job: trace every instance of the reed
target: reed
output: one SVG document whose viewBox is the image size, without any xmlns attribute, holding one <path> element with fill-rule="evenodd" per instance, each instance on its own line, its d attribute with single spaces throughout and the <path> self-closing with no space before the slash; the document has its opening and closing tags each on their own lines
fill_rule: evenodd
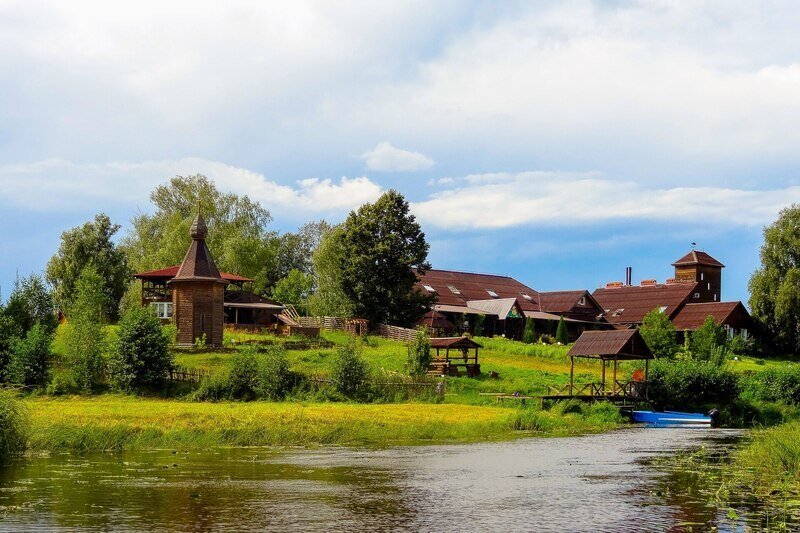
<svg viewBox="0 0 800 533">
<path fill-rule="evenodd" d="M 161 448 L 203 448 L 219 446 L 289 445 L 312 445 L 329 444 L 382 446 L 400 444 L 440 443 L 506 439 L 535 433 L 542 435 L 564 435 L 607 430 L 615 427 L 615 422 L 599 416 L 588 407 L 586 413 L 561 414 L 557 412 L 499 407 L 414 403 L 386 404 L 257 402 L 189 402 L 133 398 L 125 396 L 106 395 L 94 398 L 76 397 L 63 399 L 33 398 L 27 400 L 31 423 L 29 445 L 32 450 L 76 450 L 80 451 Z"/>
</svg>

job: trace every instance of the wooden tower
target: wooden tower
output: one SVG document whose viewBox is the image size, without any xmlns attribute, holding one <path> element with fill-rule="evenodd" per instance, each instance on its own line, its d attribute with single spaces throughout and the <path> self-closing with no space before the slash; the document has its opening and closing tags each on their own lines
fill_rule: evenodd
<svg viewBox="0 0 800 533">
<path fill-rule="evenodd" d="M 175 277 L 168 282 L 172 286 L 173 310 L 173 319 L 178 329 L 177 342 L 178 346 L 189 346 L 204 335 L 208 346 L 218 347 L 223 345 L 224 295 L 224 288 L 227 283 L 222 277 L 206 245 L 207 225 L 199 212 L 190 229 L 191 244 Z"/>
<path fill-rule="evenodd" d="M 721 288 L 723 264 L 704 252 L 692 250 L 673 264 L 675 268 L 675 279 L 679 281 L 699 283 L 696 297 L 691 300 L 692 303 L 717 302 L 721 301 Z"/>
</svg>

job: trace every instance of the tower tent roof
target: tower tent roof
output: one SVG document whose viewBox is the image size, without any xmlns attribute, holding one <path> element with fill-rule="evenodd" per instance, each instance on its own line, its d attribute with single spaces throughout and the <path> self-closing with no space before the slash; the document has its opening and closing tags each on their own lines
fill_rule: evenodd
<svg viewBox="0 0 800 533">
<path fill-rule="evenodd" d="M 707 253 L 702 251 L 692 250 L 680 259 L 672 264 L 672 266 L 686 266 L 699 265 L 723 268 L 725 265 L 715 259 Z"/>
<path fill-rule="evenodd" d="M 178 281 L 197 280 L 214 280 L 224 284 L 228 282 L 222 278 L 217 267 L 205 242 L 207 234 L 207 227 L 202 215 L 198 213 L 190 229 L 190 235 L 192 238 L 192 242 L 175 276 L 170 282 Z"/>
</svg>

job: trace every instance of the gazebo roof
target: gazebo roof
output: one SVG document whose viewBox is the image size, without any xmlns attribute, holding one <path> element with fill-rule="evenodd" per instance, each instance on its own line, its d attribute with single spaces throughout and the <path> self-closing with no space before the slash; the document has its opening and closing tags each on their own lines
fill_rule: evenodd
<svg viewBox="0 0 800 533">
<path fill-rule="evenodd" d="M 428 311 L 420 320 L 416 321 L 416 325 L 423 325 L 431 328 L 444 329 L 454 329 L 454 326 L 443 314 L 436 311 Z"/>
<path fill-rule="evenodd" d="M 447 337 L 443 338 L 430 338 L 430 344 L 431 348 L 481 348 L 481 345 L 469 338 L 465 337 Z"/>
<path fill-rule="evenodd" d="M 584 331 L 568 352 L 569 357 L 582 357 L 602 359 L 624 359 L 635 360 L 652 359 L 653 355 L 638 331 L 634 329 L 623 330 Z"/>
</svg>

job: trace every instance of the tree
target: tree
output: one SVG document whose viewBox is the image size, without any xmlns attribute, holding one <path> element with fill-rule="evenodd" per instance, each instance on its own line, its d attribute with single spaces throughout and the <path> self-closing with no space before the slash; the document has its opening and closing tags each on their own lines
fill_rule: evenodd
<svg viewBox="0 0 800 533">
<path fill-rule="evenodd" d="M 343 286 L 342 265 L 345 260 L 342 238 L 343 230 L 338 226 L 331 229 L 323 235 L 318 246 L 312 256 L 315 289 L 309 300 L 309 313 L 318 316 L 326 316 L 349 317 L 353 316 L 353 304 L 344 291 Z"/>
<path fill-rule="evenodd" d="M 54 288 L 56 302 L 62 311 L 68 310 L 74 303 L 77 281 L 86 265 L 91 265 L 99 275 L 102 282 L 102 292 L 104 296 L 104 314 L 112 319 L 117 316 L 117 309 L 120 301 L 127 288 L 129 277 L 128 265 L 125 253 L 115 245 L 112 239 L 119 229 L 120 225 L 112 224 L 108 216 L 104 214 L 98 214 L 93 221 L 62 233 L 61 243 L 57 252 L 49 261 L 46 270 L 46 278 Z"/>
<path fill-rule="evenodd" d="M 219 191 L 213 181 L 200 174 L 184 177 L 176 176 L 167 183 L 157 187 L 150 193 L 150 199 L 155 208 L 154 214 L 141 214 L 135 217 L 131 231 L 122 239 L 122 247 L 128 255 L 131 267 L 138 272 L 178 264 L 183 260 L 189 241 L 189 229 L 197 213 L 199 204 L 209 229 L 207 241 L 218 267 L 222 270 L 254 278 L 256 292 L 264 292 L 278 280 L 276 263 L 277 235 L 268 229 L 271 219 L 270 213 L 257 202 L 248 197 Z"/>
<path fill-rule="evenodd" d="M 534 326 L 533 319 L 527 318 L 525 322 L 525 325 L 523 333 L 523 342 L 530 344 L 535 342 L 536 338 Z"/>
<path fill-rule="evenodd" d="M 104 355 L 107 349 L 106 335 L 103 327 L 106 296 L 104 292 L 104 280 L 91 264 L 83 269 L 75 285 L 75 296 L 67 314 L 69 318 L 64 341 L 67 361 L 75 378 L 75 382 L 86 392 L 92 391 L 100 382 L 105 370 Z"/>
<path fill-rule="evenodd" d="M 408 345 L 408 351 L 407 368 L 410 375 L 415 376 L 424 375 L 428 370 L 432 361 L 430 340 L 427 328 L 423 328 L 416 331 L 414 338 Z"/>
<path fill-rule="evenodd" d="M 168 373 L 174 365 L 174 359 L 169 349 L 169 340 L 162 327 L 159 319 L 147 308 L 138 307 L 125 314 L 119 324 L 117 347 L 111 363 L 111 381 L 119 390 L 128 391 L 143 387 L 160 385 L 168 377 Z"/>
<path fill-rule="evenodd" d="M 17 280 L 2 313 L 17 324 L 21 335 L 25 334 L 37 323 L 49 333 L 53 333 L 57 326 L 57 321 L 53 297 L 41 276 L 33 274 Z"/>
<path fill-rule="evenodd" d="M 368 319 L 372 323 L 410 324 L 430 308 L 433 298 L 413 289 L 418 273 L 423 274 L 431 267 L 427 261 L 429 246 L 421 229 L 414 216 L 410 214 L 408 203 L 400 193 L 390 190 L 372 204 L 364 204 L 355 212 L 351 212 L 342 227 L 341 241 L 343 250 L 341 265 L 343 293 L 353 302 L 355 315 Z"/>
<path fill-rule="evenodd" d="M 292 269 L 286 277 L 278 281 L 272 291 L 272 297 L 279 302 L 290 304 L 299 304 L 304 303 L 309 296 L 313 285 L 313 280 L 312 276 L 296 269 Z"/>
<path fill-rule="evenodd" d="M 31 386 L 41 386 L 46 383 L 48 375 L 52 332 L 45 326 L 37 322 L 27 333 L 24 338 L 20 338 L 14 343 L 9 366 L 9 380 L 15 383 Z"/>
<path fill-rule="evenodd" d="M 349 343 L 338 348 L 331 370 L 331 380 L 339 392 L 348 397 L 354 397 L 361 391 L 367 379 L 368 373 L 367 365 L 360 355 L 358 347 L 355 340 L 351 339 Z"/>
<path fill-rule="evenodd" d="M 556 331 L 555 338 L 558 343 L 564 344 L 568 344 L 569 340 L 567 328 L 566 323 L 563 316 L 561 316 L 558 323 Z"/>
<path fill-rule="evenodd" d="M 651 352 L 658 358 L 673 358 L 677 352 L 678 346 L 675 328 L 668 316 L 659 308 L 651 310 L 644 318 L 640 327 L 640 332 Z"/>
<path fill-rule="evenodd" d="M 700 327 L 689 336 L 689 348 L 692 355 L 695 359 L 708 361 L 714 357 L 718 352 L 720 348 L 724 348 L 727 344 L 727 334 L 723 326 L 717 324 L 712 316 L 708 316 Z"/>
<path fill-rule="evenodd" d="M 761 265 L 751 277 L 749 284 L 751 313 L 767 336 L 764 340 L 775 345 L 778 349 L 796 354 L 800 353 L 800 205 L 794 205 L 783 210 L 775 222 L 764 229 L 764 241 L 760 251 Z"/>
<path fill-rule="evenodd" d="M 0 313 L 0 382 L 9 380 L 10 364 L 14 346 L 18 339 L 22 334 L 21 329 L 14 319 Z"/>
</svg>

